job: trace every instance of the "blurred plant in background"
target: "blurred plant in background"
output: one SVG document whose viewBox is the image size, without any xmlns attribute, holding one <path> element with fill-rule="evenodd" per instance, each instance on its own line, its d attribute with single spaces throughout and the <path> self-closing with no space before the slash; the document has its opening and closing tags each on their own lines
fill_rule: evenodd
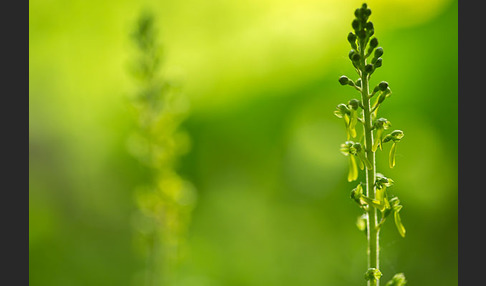
<svg viewBox="0 0 486 286">
<path fill-rule="evenodd" d="M 187 115 L 188 109 L 188 104 L 178 86 L 164 77 L 160 72 L 161 68 L 162 49 L 159 45 L 154 13 L 146 11 L 139 16 L 135 31 L 132 36 L 138 50 L 138 56 L 133 64 L 131 69 L 133 77 L 137 82 L 139 89 L 132 101 L 133 113 L 136 118 L 137 126 L 128 140 L 128 149 L 139 161 L 146 173 L 147 182 L 136 189 L 135 197 L 139 210 L 134 216 L 134 225 L 137 231 L 137 246 L 146 260 L 146 266 L 143 285 L 175 285 L 177 268 L 178 263 L 181 257 L 181 250 L 190 220 L 192 210 L 195 204 L 196 195 L 195 190 L 190 182 L 182 178 L 176 170 L 178 159 L 181 155 L 187 153 L 190 147 L 189 137 L 185 131 L 181 130 L 180 125 Z"/>
</svg>

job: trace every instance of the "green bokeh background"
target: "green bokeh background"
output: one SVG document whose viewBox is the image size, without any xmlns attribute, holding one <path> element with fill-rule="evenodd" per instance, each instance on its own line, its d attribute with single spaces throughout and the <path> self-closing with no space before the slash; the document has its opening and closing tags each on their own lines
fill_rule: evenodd
<svg viewBox="0 0 486 286">
<path fill-rule="evenodd" d="M 193 184 L 198 195 L 187 237 L 186 250 L 178 275 L 179 286 L 340 285 L 365 285 L 363 275 L 366 270 L 366 238 L 354 225 L 361 212 L 348 196 L 355 183 L 346 182 L 347 160 L 338 150 L 345 137 L 344 125 L 333 114 L 336 105 L 359 95 L 352 88 L 340 86 L 337 80 L 341 74 L 357 77 L 347 57 L 349 49 L 346 37 L 351 28 L 354 10 L 362 1 L 272 0 L 218 1 L 132 1 L 34 0 L 29 2 L 29 181 L 29 276 L 31 285 L 67 286 L 88 285 L 136 285 L 144 264 L 137 255 L 133 240 L 134 189 L 144 177 L 137 162 L 127 151 L 127 138 L 134 127 L 128 99 L 135 87 L 127 69 L 134 53 L 129 36 L 140 13 L 146 8 L 154 13 L 164 51 L 164 74 L 182 85 L 183 94 L 190 100 L 190 114 L 182 126 L 191 137 L 191 151 L 180 160 L 179 173 Z M 406 132 L 398 148 L 396 168 L 387 168 L 387 151 L 378 154 L 378 170 L 396 182 L 390 191 L 399 196 L 403 206 L 401 214 L 408 235 L 401 239 L 392 222 L 386 223 L 381 233 L 381 266 L 385 282 L 396 272 L 405 272 L 410 285 L 457 285 L 458 281 L 458 2 L 448 0 L 421 1 L 368 1 L 376 35 L 384 49 L 383 66 L 372 76 L 372 85 L 386 79 L 394 93 L 380 109 L 380 115 L 389 119 L 395 128 Z"/>
</svg>

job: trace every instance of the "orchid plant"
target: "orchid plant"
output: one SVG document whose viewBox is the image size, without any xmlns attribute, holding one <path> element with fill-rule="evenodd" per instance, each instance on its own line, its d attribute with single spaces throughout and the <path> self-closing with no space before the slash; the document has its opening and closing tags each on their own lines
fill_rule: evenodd
<svg viewBox="0 0 486 286">
<path fill-rule="evenodd" d="M 391 128 L 391 123 L 388 119 L 377 116 L 379 109 L 392 93 L 389 84 L 383 80 L 370 89 L 370 79 L 375 71 L 382 66 L 384 52 L 377 39 L 374 35 L 374 25 L 369 19 L 371 11 L 365 2 L 361 7 L 355 10 L 355 18 L 351 24 L 353 31 L 346 36 L 351 48 L 348 56 L 358 76 L 355 81 L 344 75 L 339 78 L 339 84 L 350 86 L 360 94 L 359 98 L 350 100 L 346 103 L 337 104 L 337 110 L 333 113 L 344 122 L 346 133 L 346 141 L 341 146 L 341 152 L 349 159 L 349 168 L 347 180 L 351 182 L 358 180 L 360 170 L 364 172 L 366 182 L 360 182 L 351 192 L 351 197 L 364 212 L 358 219 L 357 225 L 360 230 L 365 232 L 367 237 L 368 269 L 364 275 L 368 286 L 379 286 L 382 275 L 379 260 L 380 254 L 379 239 L 380 229 L 388 217 L 393 216 L 395 224 L 399 234 L 404 238 L 406 231 L 401 220 L 400 213 L 402 206 L 398 197 L 390 195 L 386 190 L 395 184 L 393 180 L 376 171 L 376 153 L 383 150 L 386 143 L 390 141 L 391 145 L 388 156 L 389 167 L 393 168 L 396 163 L 395 156 L 398 144 L 404 136 L 403 130 L 394 130 L 386 135 L 386 131 Z M 406 284 L 404 273 L 397 273 L 391 280 L 387 282 L 385 286 L 402 286 Z M 362 134 L 358 134 L 360 125 L 362 125 Z"/>
</svg>

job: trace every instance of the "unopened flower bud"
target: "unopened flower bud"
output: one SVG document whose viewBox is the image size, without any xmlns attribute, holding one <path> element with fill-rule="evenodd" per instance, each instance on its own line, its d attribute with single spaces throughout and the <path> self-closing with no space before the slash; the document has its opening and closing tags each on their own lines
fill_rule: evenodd
<svg viewBox="0 0 486 286">
<path fill-rule="evenodd" d="M 351 32 L 348 35 L 347 39 L 348 41 L 351 45 L 353 49 L 357 49 L 356 40 L 357 38 L 355 34 Z"/>
<path fill-rule="evenodd" d="M 380 118 L 376 120 L 375 124 L 375 128 L 380 129 L 386 129 L 391 125 L 390 121 L 389 121 L 385 118 Z"/>
<path fill-rule="evenodd" d="M 373 49 L 377 47 L 378 45 L 378 41 L 376 37 L 374 37 L 370 40 L 369 45 L 371 49 Z"/>
<path fill-rule="evenodd" d="M 382 47 L 378 47 L 377 49 L 376 47 L 374 54 L 374 58 L 378 58 L 382 56 L 384 52 Z"/>
<path fill-rule="evenodd" d="M 354 19 L 352 22 L 352 27 L 355 31 L 359 30 L 360 23 L 358 19 Z"/>
<path fill-rule="evenodd" d="M 370 16 L 372 12 L 371 9 L 367 8 L 365 8 L 363 14 L 367 17 L 369 17 Z"/>
<path fill-rule="evenodd" d="M 382 58 L 378 58 L 374 63 L 375 67 L 377 68 L 382 66 Z"/>
<path fill-rule="evenodd" d="M 374 68 L 373 64 L 367 64 L 365 67 L 365 72 L 369 73 L 373 72 Z"/>
<path fill-rule="evenodd" d="M 372 22 L 370 21 L 371 22 L 367 22 L 365 28 L 368 30 L 374 30 L 374 27 Z"/>
<path fill-rule="evenodd" d="M 349 80 L 349 78 L 343 75 L 343 77 L 342 75 L 339 79 L 339 81 L 341 85 L 345 85 L 348 84 Z"/>
<path fill-rule="evenodd" d="M 349 107 L 350 105 L 352 109 L 357 110 L 359 106 L 359 100 L 355 99 L 351 99 L 348 103 Z"/>
<path fill-rule="evenodd" d="M 355 34 L 351 32 L 349 32 L 348 37 L 347 36 L 348 41 L 353 42 L 357 41 L 355 40 L 357 39 Z"/>
<path fill-rule="evenodd" d="M 385 81 L 381 81 L 378 86 L 379 88 L 379 90 L 384 91 L 388 88 L 388 83 Z"/>
</svg>

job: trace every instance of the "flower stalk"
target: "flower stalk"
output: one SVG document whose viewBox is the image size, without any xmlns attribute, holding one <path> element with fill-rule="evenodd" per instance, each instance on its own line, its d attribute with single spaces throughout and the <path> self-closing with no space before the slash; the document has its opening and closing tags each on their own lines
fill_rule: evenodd
<svg viewBox="0 0 486 286">
<path fill-rule="evenodd" d="M 368 286 L 379 286 L 382 275 L 380 268 L 380 247 L 379 238 L 380 230 L 387 217 L 392 213 L 399 234 L 404 237 L 406 233 L 399 214 L 402 207 L 398 198 L 389 196 L 386 189 L 392 186 L 394 181 L 377 172 L 376 165 L 376 152 L 383 150 L 383 145 L 388 142 L 392 142 L 389 154 L 389 167 L 393 168 L 396 162 L 395 157 L 398 142 L 403 138 L 404 134 L 401 130 L 395 130 L 385 136 L 385 130 L 391 126 L 391 122 L 384 118 L 377 118 L 379 108 L 392 93 L 387 81 L 382 81 L 373 88 L 370 88 L 370 79 L 375 70 L 382 66 L 383 49 L 374 35 L 374 26 L 372 22 L 368 21 L 371 11 L 365 3 L 355 11 L 355 18 L 351 25 L 354 31 L 348 34 L 347 39 L 351 46 L 351 50 L 348 55 L 359 77 L 355 82 L 344 75 L 339 78 L 340 85 L 349 85 L 359 92 L 359 99 L 352 99 L 346 104 L 342 103 L 338 105 L 334 114 L 345 121 L 347 141 L 341 145 L 341 152 L 348 157 L 350 165 L 347 179 L 351 183 L 359 178 L 358 166 L 364 171 L 365 183 L 360 182 L 356 188 L 351 191 L 351 197 L 364 212 L 358 219 L 358 228 L 366 232 L 367 242 L 367 270 L 364 275 Z M 406 284 L 405 276 L 400 272 L 391 279 L 386 285 L 402 286 Z M 356 126 L 358 122 L 362 124 L 362 136 L 358 136 Z M 349 139 L 362 138 L 363 142 L 354 142 Z M 373 97 L 375 97 L 374 103 L 370 104 Z"/>
</svg>

